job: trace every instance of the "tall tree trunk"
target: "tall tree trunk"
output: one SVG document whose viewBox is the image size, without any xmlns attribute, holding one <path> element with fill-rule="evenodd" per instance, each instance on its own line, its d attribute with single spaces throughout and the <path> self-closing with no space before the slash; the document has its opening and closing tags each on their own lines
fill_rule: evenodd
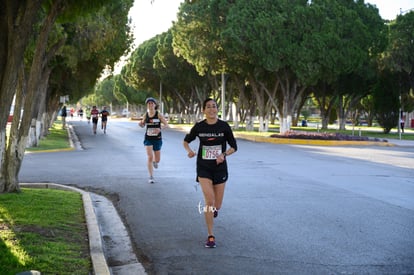
<svg viewBox="0 0 414 275">
<path fill-rule="evenodd" d="M 321 129 L 326 129 L 328 128 L 329 118 L 330 114 L 335 103 L 337 99 L 337 95 L 334 92 L 331 86 L 324 82 L 323 83 L 319 83 L 316 87 L 312 87 L 312 90 L 315 98 L 318 104 L 319 109 L 322 123 Z"/>
<path fill-rule="evenodd" d="M 4 153 L 1 165 L 0 182 L 0 193 L 9 192 L 19 192 L 20 190 L 18 179 L 18 171 L 16 171 L 18 163 L 14 163 L 15 158 L 11 157 L 11 156 L 19 154 L 19 150 L 15 150 L 20 141 L 19 138 L 19 132 L 21 125 L 21 110 L 23 110 L 24 102 L 24 95 L 26 92 L 26 82 L 24 69 L 24 65 L 21 64 L 19 72 L 19 78 L 15 100 L 15 108 L 12 122 L 10 128 L 9 137 L 9 141 Z"/>
<path fill-rule="evenodd" d="M 344 111 L 343 97 L 341 94 L 338 98 L 338 114 L 339 130 L 345 130 L 346 121 L 345 110 Z"/>
<path fill-rule="evenodd" d="M 46 100 L 48 83 L 51 70 L 48 66 L 43 71 L 39 85 L 37 89 L 39 94 L 35 102 L 31 102 L 34 109 L 33 113 L 37 115 L 33 119 L 29 132 L 29 136 L 28 141 L 26 147 L 33 147 L 38 146 L 39 140 L 42 136 L 42 130 L 45 126 L 44 120 L 45 116 L 46 108 Z"/>
<path fill-rule="evenodd" d="M 233 75 L 233 82 L 236 87 L 235 89 L 238 91 L 238 100 L 236 104 L 235 102 L 235 114 L 234 129 L 239 129 L 239 123 L 244 121 L 244 116 L 240 114 L 241 110 L 243 109 L 242 107 L 246 97 L 245 92 L 246 87 L 245 83 L 244 78 L 240 78 L 239 76 L 235 75 Z"/>
<path fill-rule="evenodd" d="M 9 113 L 17 88 L 20 69 L 24 61 L 24 53 L 30 40 L 34 23 L 39 19 L 37 15 L 41 6 L 41 0 L 24 1 L 6 0 L 4 4 L 5 8 L 0 19 L 0 75 L 0 165 L 1 169 L 0 176 L 0 193 L 5 192 L 10 192 L 19 191 L 18 187 L 16 182 L 10 182 L 8 177 L 3 167 L 6 167 L 6 145 L 15 143 L 10 136 L 8 144 L 6 134 L 6 129 Z M 19 120 L 14 119 L 13 124 L 20 124 Z M 16 111 L 20 116 L 20 109 L 17 109 Z"/>
<path fill-rule="evenodd" d="M 9 144 L 1 167 L 2 169 L 2 175 L 0 179 L 0 186 L 4 185 L 4 188 L 0 189 L 8 192 L 19 191 L 18 182 L 18 176 L 23 160 L 31 123 L 37 116 L 35 112 L 36 108 L 36 103 L 40 95 L 40 91 L 39 89 L 42 73 L 46 67 L 47 59 L 45 56 L 49 34 L 59 12 L 63 10 L 62 1 L 54 1 L 49 13 L 43 22 L 41 30 L 36 41 L 36 46 L 33 59 L 27 84 L 27 89 L 25 95 L 23 116 L 21 122 L 20 122 L 18 131 L 11 131 Z M 26 82 L 22 81 L 22 85 Z"/>
<path fill-rule="evenodd" d="M 292 123 L 292 118 L 295 113 L 295 111 L 300 105 L 303 96 L 306 89 L 305 87 L 299 87 L 296 77 L 292 77 L 287 71 L 278 76 L 281 90 L 282 92 L 282 102 L 283 102 L 281 115 L 280 113 L 281 120 L 280 129 L 280 133 L 283 134 L 290 130 Z"/>
<path fill-rule="evenodd" d="M 252 90 L 256 100 L 256 105 L 258 113 L 259 121 L 259 132 L 264 132 L 265 130 L 265 126 L 264 121 L 266 113 L 264 91 L 258 84 L 255 80 L 251 78 L 250 80 L 250 84 L 252 88 Z"/>
</svg>

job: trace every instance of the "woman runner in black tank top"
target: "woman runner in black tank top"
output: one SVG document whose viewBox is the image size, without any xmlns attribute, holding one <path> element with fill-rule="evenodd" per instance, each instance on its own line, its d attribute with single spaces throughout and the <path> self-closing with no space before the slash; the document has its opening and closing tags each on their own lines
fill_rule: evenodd
<svg viewBox="0 0 414 275">
<path fill-rule="evenodd" d="M 142 127 L 146 126 L 145 136 L 144 141 L 144 145 L 146 149 L 147 155 L 147 166 L 149 174 L 149 183 L 154 183 L 154 179 L 153 175 L 154 169 L 158 168 L 158 165 L 160 161 L 161 153 L 162 142 L 161 129 L 163 125 L 165 129 L 169 127 L 168 123 L 164 116 L 156 110 L 157 103 L 154 98 L 147 98 L 146 101 L 147 108 L 147 112 L 139 123 L 139 126 Z"/>
</svg>

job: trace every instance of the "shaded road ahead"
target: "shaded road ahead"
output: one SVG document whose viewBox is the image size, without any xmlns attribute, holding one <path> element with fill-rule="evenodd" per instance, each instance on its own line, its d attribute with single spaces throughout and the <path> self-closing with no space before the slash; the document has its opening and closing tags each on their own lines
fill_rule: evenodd
<svg viewBox="0 0 414 275">
<path fill-rule="evenodd" d="M 20 173 L 20 182 L 50 182 L 72 185 L 107 195 L 113 199 L 128 226 L 139 257 L 150 274 L 407 274 L 414 274 L 414 147 L 327 147 L 267 144 L 238 140 L 239 152 L 229 157 L 230 178 L 226 189 L 223 207 L 216 222 L 217 249 L 205 249 L 203 245 L 206 235 L 204 220 L 197 209 L 202 199 L 201 189 L 195 187 L 195 159 L 188 159 L 182 145 L 184 133 L 173 129 L 165 130 L 160 168 L 155 172 L 156 184 L 147 184 L 146 157 L 142 142 L 144 130 L 138 127 L 136 122 L 109 120 L 107 135 L 92 135 L 91 126 L 84 121 L 71 121 L 85 150 L 67 152 L 27 154 Z"/>
</svg>

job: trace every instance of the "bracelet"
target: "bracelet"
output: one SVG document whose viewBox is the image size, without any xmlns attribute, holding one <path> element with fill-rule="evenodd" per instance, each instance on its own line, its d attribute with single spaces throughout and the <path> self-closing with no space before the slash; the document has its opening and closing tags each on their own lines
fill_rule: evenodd
<svg viewBox="0 0 414 275">
<path fill-rule="evenodd" d="M 225 152 L 223 152 L 223 156 L 226 157 L 227 155 L 227 153 Z"/>
</svg>

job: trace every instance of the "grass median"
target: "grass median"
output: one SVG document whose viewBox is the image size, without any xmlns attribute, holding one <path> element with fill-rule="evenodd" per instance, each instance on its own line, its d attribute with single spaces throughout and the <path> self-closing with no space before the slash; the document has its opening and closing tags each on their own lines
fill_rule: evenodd
<svg viewBox="0 0 414 275">
<path fill-rule="evenodd" d="M 40 140 L 38 146 L 34 147 L 30 147 L 25 150 L 28 152 L 50 151 L 63 150 L 71 150 L 70 143 L 68 137 L 68 133 L 66 129 L 62 129 L 62 124 L 60 120 L 57 120 L 52 126 L 49 130 L 49 134 L 44 138 Z"/>
<path fill-rule="evenodd" d="M 85 218 L 81 194 L 76 192 L 48 189 L 22 188 L 20 193 L 0 194 L 0 266 L 1 274 L 8 275 L 14 275 L 20 272 L 31 270 L 36 270 L 44 274 L 91 274 L 92 265 L 89 254 L 88 238 Z"/>
<path fill-rule="evenodd" d="M 20 272 L 31 270 L 36 270 L 44 274 L 93 274 L 89 250 L 88 234 L 81 194 L 77 192 L 49 189 L 21 188 L 21 193 L 0 194 L 0 275 L 14 275 Z M 63 129 L 61 122 L 57 121 L 49 130 L 49 135 L 40 141 L 37 147 L 26 148 L 28 152 L 43 152 L 70 149 L 67 130 Z"/>
</svg>

